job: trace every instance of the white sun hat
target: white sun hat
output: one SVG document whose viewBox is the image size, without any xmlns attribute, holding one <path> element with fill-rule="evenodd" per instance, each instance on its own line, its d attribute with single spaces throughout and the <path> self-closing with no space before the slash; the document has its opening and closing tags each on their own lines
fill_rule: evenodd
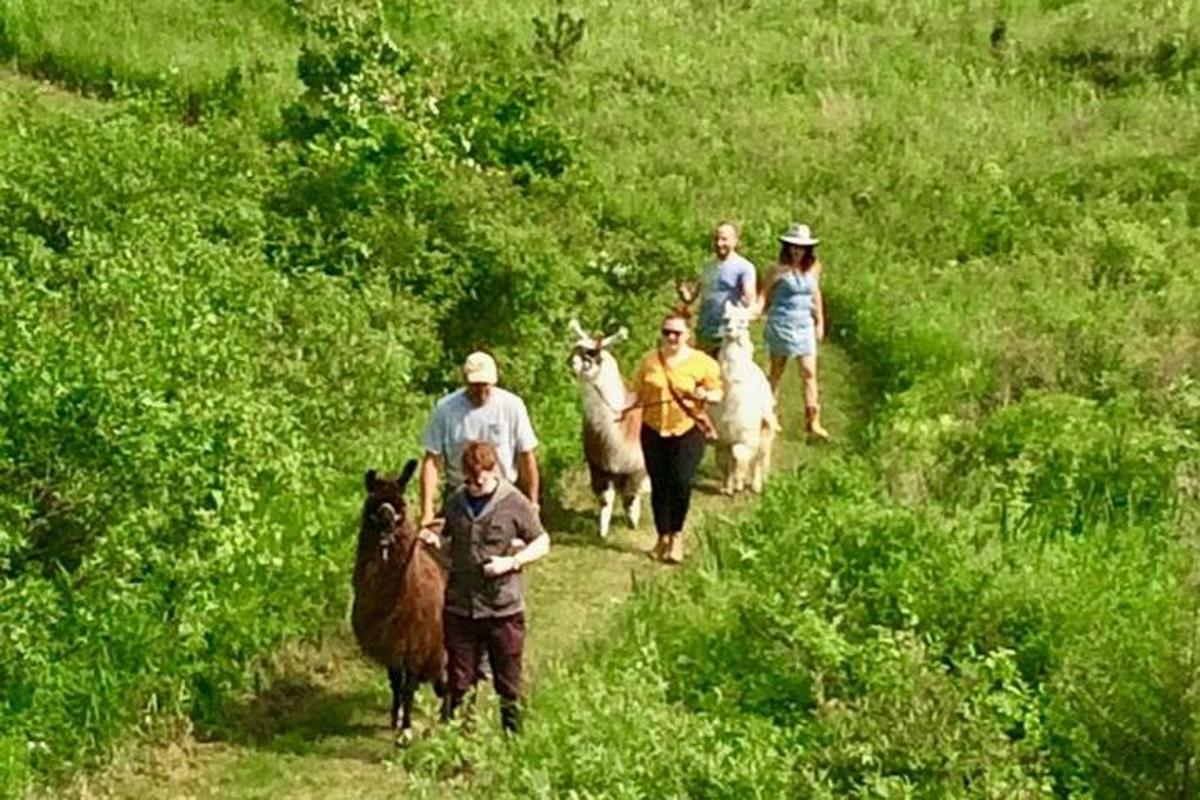
<svg viewBox="0 0 1200 800">
<path fill-rule="evenodd" d="M 498 371 L 494 359 L 487 353 L 476 351 L 467 356 L 463 369 L 464 375 L 467 383 L 476 384 L 496 384 L 498 379 Z"/>
<path fill-rule="evenodd" d="M 781 242 L 801 246 L 814 246 L 819 243 L 819 239 L 812 236 L 810 229 L 807 225 L 797 223 L 793 223 L 779 238 Z"/>
</svg>

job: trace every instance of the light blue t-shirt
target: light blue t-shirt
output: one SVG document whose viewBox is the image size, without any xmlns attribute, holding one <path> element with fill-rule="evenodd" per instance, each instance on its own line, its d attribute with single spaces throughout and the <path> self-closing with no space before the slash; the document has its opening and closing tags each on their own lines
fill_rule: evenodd
<svg viewBox="0 0 1200 800">
<path fill-rule="evenodd" d="M 698 326 L 699 330 L 704 337 L 711 340 L 719 339 L 726 302 L 741 303 L 748 281 L 756 279 L 755 265 L 737 253 L 732 253 L 729 258 L 722 262 L 710 262 L 701 271 L 701 286 L 703 291 Z"/>
<path fill-rule="evenodd" d="M 518 396 L 498 387 L 493 387 L 487 402 L 479 407 L 473 405 L 464 387 L 440 399 L 422 437 L 424 450 L 442 456 L 449 485 L 457 488 L 463 481 L 461 458 L 465 443 L 472 440 L 487 441 L 495 446 L 502 475 L 511 483 L 517 480 L 516 455 L 536 448 L 538 444 L 525 404 Z"/>
</svg>

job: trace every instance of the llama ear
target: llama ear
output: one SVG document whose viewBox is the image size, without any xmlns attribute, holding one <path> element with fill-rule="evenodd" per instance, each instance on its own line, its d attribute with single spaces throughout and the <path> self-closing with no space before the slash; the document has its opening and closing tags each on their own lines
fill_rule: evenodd
<svg viewBox="0 0 1200 800">
<path fill-rule="evenodd" d="M 580 340 L 586 340 L 590 338 L 586 333 L 577 319 L 573 318 L 568 322 L 568 326 L 572 334 L 576 336 Z"/>
<path fill-rule="evenodd" d="M 417 461 L 414 459 L 409 459 L 404 466 L 398 480 L 402 492 L 404 490 L 411 478 L 417 466 Z"/>
<path fill-rule="evenodd" d="M 366 471 L 365 476 L 365 489 L 369 492 L 373 489 L 377 478 L 377 470 L 373 468 Z"/>
<path fill-rule="evenodd" d="M 622 327 L 617 331 L 608 337 L 604 338 L 600 343 L 601 349 L 606 349 L 622 341 L 628 337 L 628 330 L 626 327 Z"/>
</svg>

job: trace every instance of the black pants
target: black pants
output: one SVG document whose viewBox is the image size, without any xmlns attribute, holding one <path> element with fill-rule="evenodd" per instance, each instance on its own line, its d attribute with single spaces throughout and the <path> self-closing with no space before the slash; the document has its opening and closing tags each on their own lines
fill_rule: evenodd
<svg viewBox="0 0 1200 800">
<path fill-rule="evenodd" d="M 656 530 L 660 536 L 682 531 L 689 508 L 693 480 L 704 453 L 706 439 L 697 426 L 680 436 L 663 436 L 647 425 L 642 425 L 640 438 L 647 471 L 651 484 L 651 501 Z"/>
</svg>

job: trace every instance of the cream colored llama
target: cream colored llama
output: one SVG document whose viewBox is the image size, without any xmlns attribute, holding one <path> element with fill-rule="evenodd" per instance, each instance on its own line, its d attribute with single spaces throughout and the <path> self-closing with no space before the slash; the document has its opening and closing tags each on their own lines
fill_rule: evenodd
<svg viewBox="0 0 1200 800">
<path fill-rule="evenodd" d="M 717 464 L 723 480 L 723 493 L 730 494 L 743 491 L 748 480 L 751 490 L 757 493 L 762 491 L 769 470 L 773 440 L 779 427 L 775 409 L 775 398 L 764 371 L 753 361 L 753 344 L 750 332 L 750 322 L 754 316 L 754 310 L 728 302 L 725 307 L 722 329 L 722 344 L 719 355 L 725 393 L 721 402 L 712 406 L 711 413 L 718 435 L 716 447 Z"/>
<path fill-rule="evenodd" d="M 641 504 L 640 495 L 650 490 L 640 443 L 641 409 L 633 407 L 635 401 L 626 388 L 616 360 L 607 349 L 629 335 L 624 327 L 608 337 L 588 335 L 576 319 L 570 321 L 571 331 L 576 338 L 569 364 L 578 379 L 583 412 L 583 448 L 589 470 L 591 486 L 600 503 L 599 533 L 602 538 L 608 536 L 617 493 L 621 494 L 630 525 L 636 528 L 640 518 Z"/>
</svg>

